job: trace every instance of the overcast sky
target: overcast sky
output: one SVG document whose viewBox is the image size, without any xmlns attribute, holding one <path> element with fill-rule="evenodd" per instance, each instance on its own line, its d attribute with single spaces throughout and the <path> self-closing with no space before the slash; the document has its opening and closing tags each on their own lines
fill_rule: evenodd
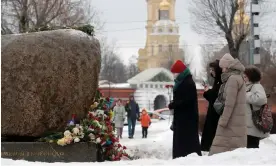
<svg viewBox="0 0 276 166">
<path fill-rule="evenodd" d="M 145 28 L 147 17 L 147 11 L 146 0 L 91 0 L 93 6 L 95 6 L 101 13 L 101 20 L 106 22 L 105 27 L 103 31 L 103 35 L 107 37 L 109 41 L 116 41 L 117 43 L 118 51 L 123 59 L 127 62 L 128 58 L 132 55 L 138 55 L 139 48 L 143 48 L 145 46 L 146 32 Z M 180 29 L 181 41 L 180 47 L 188 44 L 187 48 L 195 58 L 193 60 L 193 67 L 200 65 L 200 50 L 198 44 L 203 43 L 209 43 L 212 41 L 207 41 L 201 36 L 195 33 L 191 28 L 190 22 L 193 20 L 190 17 L 188 9 L 190 0 L 176 0 L 176 21 L 179 25 Z M 275 27 L 276 27 L 276 23 L 275 19 L 276 13 L 273 13 L 274 17 L 275 18 L 267 19 L 270 24 L 274 23 Z M 266 33 L 270 36 L 276 36 L 276 28 L 274 30 L 270 30 Z M 266 0 L 269 1 L 274 1 L 272 0 Z"/>
</svg>

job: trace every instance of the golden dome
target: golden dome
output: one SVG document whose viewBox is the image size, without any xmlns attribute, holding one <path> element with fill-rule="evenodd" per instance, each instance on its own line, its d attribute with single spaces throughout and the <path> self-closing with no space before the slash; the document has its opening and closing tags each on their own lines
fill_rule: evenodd
<svg viewBox="0 0 276 166">
<path fill-rule="evenodd" d="M 235 15 L 234 18 L 234 24 L 249 24 L 250 18 L 248 15 L 243 12 L 242 12 L 239 10 L 238 10 Z"/>
<path fill-rule="evenodd" d="M 249 24 L 250 18 L 245 12 L 244 9 L 244 4 L 245 4 L 244 0 L 238 0 L 238 6 L 239 4 L 238 8 L 239 8 L 235 14 L 234 20 L 234 24 Z"/>
<path fill-rule="evenodd" d="M 167 0 L 163 0 L 159 5 L 160 10 L 169 10 L 170 8 L 170 4 Z"/>
</svg>

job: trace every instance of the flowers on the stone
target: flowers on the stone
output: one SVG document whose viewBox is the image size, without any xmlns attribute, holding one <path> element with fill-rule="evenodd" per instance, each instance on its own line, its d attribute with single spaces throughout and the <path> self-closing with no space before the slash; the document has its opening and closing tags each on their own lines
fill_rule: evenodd
<svg viewBox="0 0 276 166">
<path fill-rule="evenodd" d="M 74 140 L 75 143 L 80 142 L 80 140 L 77 136 Z"/>
<path fill-rule="evenodd" d="M 80 124 L 75 124 L 75 120 L 76 116 L 74 113 L 72 116 L 72 118 L 68 123 L 67 127 L 60 137 L 60 134 L 57 134 L 60 139 L 51 140 L 47 142 L 56 142 L 58 145 L 63 146 L 74 143 L 83 142 L 93 142 L 99 145 L 102 150 L 105 160 L 109 160 L 114 161 L 120 160 L 124 158 L 130 158 L 126 151 L 126 147 L 119 144 L 119 140 L 115 136 L 113 127 L 111 121 L 112 119 L 111 108 L 110 108 L 114 99 L 112 98 L 104 98 L 99 96 L 93 101 L 95 101 L 90 107 L 86 118 L 80 120 Z M 49 138 L 52 139 L 53 137 Z"/>
<path fill-rule="evenodd" d="M 64 137 L 65 143 L 67 144 L 71 144 L 71 143 L 73 139 L 71 136 L 66 136 L 68 137 Z"/>
<path fill-rule="evenodd" d="M 95 136 L 93 133 L 91 133 L 87 136 L 89 136 L 91 140 L 95 140 L 96 137 Z"/>
<path fill-rule="evenodd" d="M 111 122 L 112 118 L 111 119 L 110 114 L 111 110 L 106 106 L 108 105 L 107 100 L 112 101 L 112 99 L 106 99 L 104 98 L 97 100 L 100 103 L 96 102 L 91 106 L 86 118 L 82 120 L 80 124 L 71 123 L 73 124 L 68 125 L 63 135 L 63 138 L 57 140 L 57 145 L 63 146 L 74 143 L 83 142 L 93 142 L 99 145 L 102 149 L 104 157 L 107 160 L 115 161 L 120 160 L 124 157 L 129 157 L 125 150 L 127 148 L 120 144 L 114 133 L 114 130 Z"/>
<path fill-rule="evenodd" d="M 57 144 L 61 146 L 65 146 L 66 145 L 65 138 L 61 138 L 63 139 L 59 139 L 57 142 Z"/>
<path fill-rule="evenodd" d="M 92 131 L 93 133 L 94 129 L 92 128 L 88 128 L 88 131 Z"/>
<path fill-rule="evenodd" d="M 79 138 L 84 138 L 85 135 L 86 134 L 82 133 Z"/>
<path fill-rule="evenodd" d="M 97 110 L 96 114 L 97 113 L 99 115 L 104 115 L 104 110 Z"/>
<path fill-rule="evenodd" d="M 80 132 L 79 128 L 75 127 L 74 129 L 73 127 L 73 133 L 76 135 L 78 135 Z"/>
<path fill-rule="evenodd" d="M 95 109 L 98 105 L 99 103 L 98 102 L 94 102 L 93 106 L 92 104 L 91 107 L 93 109 Z"/>
<path fill-rule="evenodd" d="M 70 136 L 71 134 L 72 133 L 68 130 L 67 129 L 64 133 L 65 138 L 66 136 Z"/>
<path fill-rule="evenodd" d="M 96 140 L 96 143 L 100 143 L 101 142 L 101 138 L 99 136 Z"/>
</svg>

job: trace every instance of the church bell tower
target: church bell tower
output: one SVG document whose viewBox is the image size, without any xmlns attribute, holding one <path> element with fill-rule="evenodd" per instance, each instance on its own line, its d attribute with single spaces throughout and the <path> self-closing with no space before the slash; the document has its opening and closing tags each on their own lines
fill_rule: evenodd
<svg viewBox="0 0 276 166">
<path fill-rule="evenodd" d="M 172 63 L 178 59 L 183 60 L 184 56 L 183 50 L 179 48 L 179 41 L 180 37 L 179 32 L 179 28 L 175 21 L 175 6 L 176 0 L 147 0 L 147 16 L 146 35 L 147 35 L 145 47 L 139 50 L 138 67 L 140 71 L 150 68 L 161 68 L 159 67 L 169 68 Z"/>
</svg>

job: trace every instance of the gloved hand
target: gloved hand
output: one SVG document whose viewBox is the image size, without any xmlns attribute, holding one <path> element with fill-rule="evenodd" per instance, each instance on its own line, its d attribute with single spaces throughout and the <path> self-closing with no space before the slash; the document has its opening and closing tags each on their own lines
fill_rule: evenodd
<svg viewBox="0 0 276 166">
<path fill-rule="evenodd" d="M 174 109 L 174 103 L 172 101 L 168 106 L 168 108 L 171 109 L 169 110 Z"/>
</svg>

